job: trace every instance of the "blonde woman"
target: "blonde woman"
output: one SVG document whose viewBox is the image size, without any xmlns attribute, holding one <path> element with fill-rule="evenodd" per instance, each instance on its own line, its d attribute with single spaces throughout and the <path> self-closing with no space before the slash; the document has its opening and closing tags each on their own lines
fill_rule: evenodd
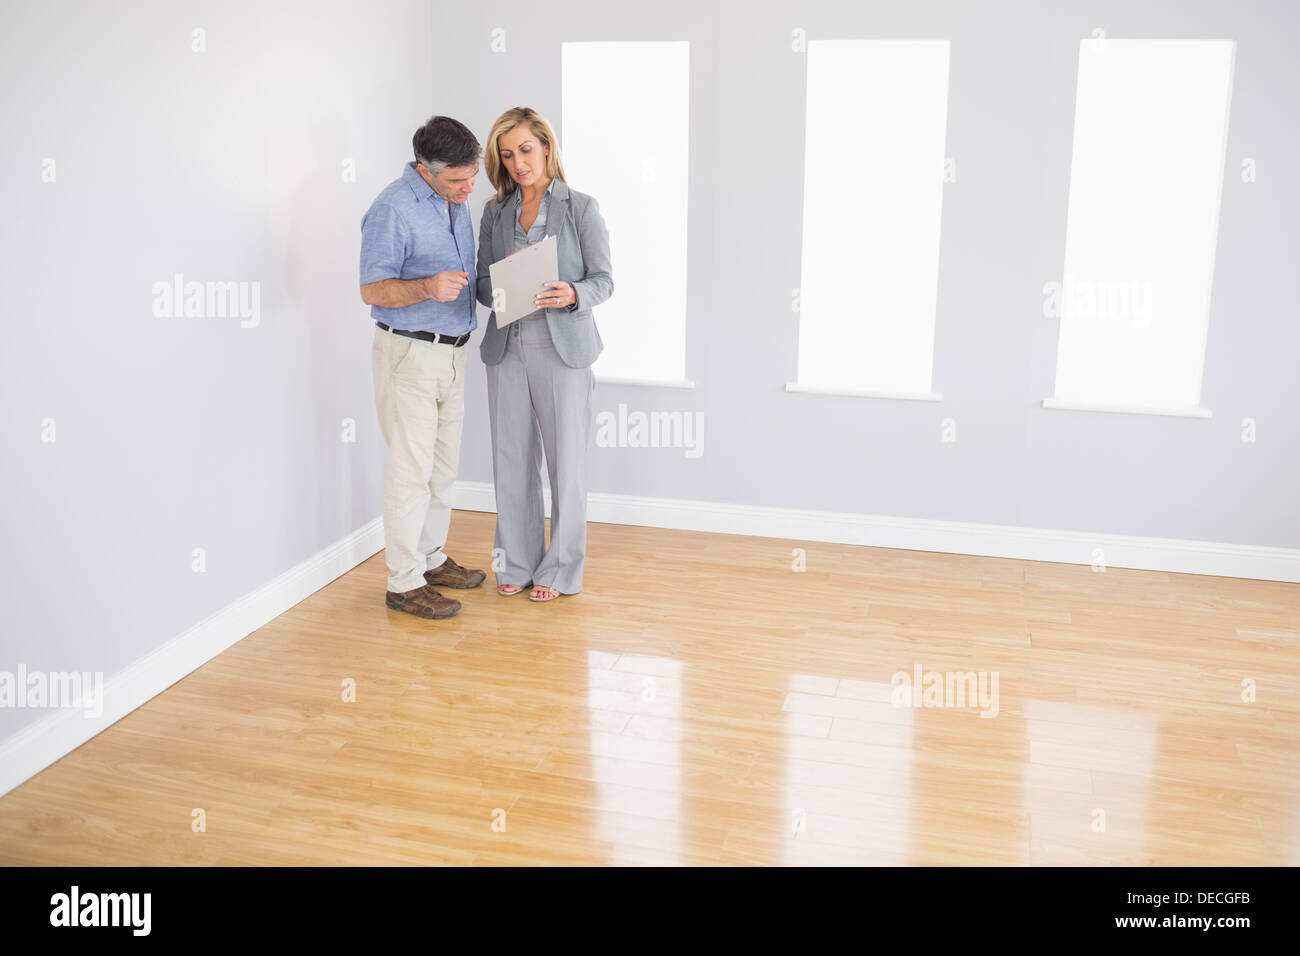
<svg viewBox="0 0 1300 956">
<path fill-rule="evenodd" d="M 480 226 L 476 289 L 478 301 L 491 309 L 492 295 L 489 265 L 548 236 L 557 236 L 559 281 L 549 282 L 534 300 L 535 311 L 500 330 L 493 312 L 479 348 L 487 376 L 497 515 L 494 566 L 499 594 L 512 595 L 531 587 L 530 600 L 541 602 L 581 591 L 586 547 L 587 460 L 595 383 L 591 366 L 603 347 L 591 310 L 613 294 L 608 234 L 596 200 L 567 186 L 555 135 L 549 123 L 532 108 L 518 107 L 505 111 L 493 125 L 485 147 L 485 170 L 497 194 L 485 204 Z M 539 473 L 544 452 L 551 492 L 551 528 L 549 548 L 544 539 L 543 490 Z"/>
</svg>

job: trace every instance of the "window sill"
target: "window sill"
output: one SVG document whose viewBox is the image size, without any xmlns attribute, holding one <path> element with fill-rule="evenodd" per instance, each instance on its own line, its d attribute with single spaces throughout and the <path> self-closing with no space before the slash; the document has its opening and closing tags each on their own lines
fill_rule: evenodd
<svg viewBox="0 0 1300 956">
<path fill-rule="evenodd" d="M 1207 419 L 1213 416 L 1211 410 L 1200 408 L 1169 408 L 1115 405 L 1105 405 L 1047 399 L 1043 399 L 1041 407 L 1049 409 L 1157 415 Z"/>
<path fill-rule="evenodd" d="M 943 401 L 943 394 L 935 392 L 913 393 L 851 390 L 832 387 L 802 385 L 798 383 L 787 383 L 784 388 L 788 392 L 795 392 L 896 400 L 931 401 Z"/>
<path fill-rule="evenodd" d="M 695 389 L 695 382 L 691 380 L 662 380 L 608 377 L 597 375 L 596 380 L 597 384 L 625 385 L 655 387 L 682 388 Z"/>
</svg>

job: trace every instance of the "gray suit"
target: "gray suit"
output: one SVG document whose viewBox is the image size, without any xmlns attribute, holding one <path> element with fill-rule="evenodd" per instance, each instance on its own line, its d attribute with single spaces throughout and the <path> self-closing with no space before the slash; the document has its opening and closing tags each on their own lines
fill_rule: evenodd
<svg viewBox="0 0 1300 956">
<path fill-rule="evenodd" d="M 479 301 L 491 307 L 490 264 L 545 236 L 558 237 L 558 278 L 573 285 L 578 300 L 574 308 L 538 309 L 500 330 L 492 314 L 480 350 L 486 368 L 497 514 L 492 564 L 497 584 L 550 586 L 567 595 L 581 591 L 586 549 L 587 457 L 590 444 L 595 380 L 591 365 L 603 347 L 591 310 L 612 294 L 608 234 L 596 201 L 553 178 L 539 205 L 537 218 L 526 232 L 519 222 L 519 192 L 514 192 L 501 204 L 492 199 L 485 205 L 481 225 L 476 293 Z M 543 452 L 552 496 L 549 547 L 545 537 L 542 474 Z"/>
<path fill-rule="evenodd" d="M 554 204 L 548 215 L 545 234 L 558 236 L 558 278 L 574 286 L 578 301 L 573 309 L 546 309 L 547 323 L 555 349 L 568 367 L 579 368 L 590 366 L 604 348 L 591 310 L 611 296 L 613 289 L 607 229 L 596 199 L 573 189 L 557 177 L 551 187 Z M 484 206 L 479 235 L 476 299 L 486 307 L 492 307 L 491 284 L 488 266 L 514 252 L 512 241 L 514 224 L 510 216 L 501 214 L 501 205 L 491 198 Z M 493 312 L 480 345 L 480 354 L 485 365 L 495 365 L 501 361 L 507 342 L 505 331 L 498 329 Z M 507 206 L 513 202 L 513 195 L 506 199 Z"/>
</svg>

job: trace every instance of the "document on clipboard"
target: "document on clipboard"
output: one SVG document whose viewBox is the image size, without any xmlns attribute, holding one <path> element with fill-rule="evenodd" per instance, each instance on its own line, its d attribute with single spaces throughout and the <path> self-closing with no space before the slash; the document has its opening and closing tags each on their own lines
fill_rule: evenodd
<svg viewBox="0 0 1300 956">
<path fill-rule="evenodd" d="M 543 283 L 558 280 L 558 243 L 556 235 L 551 235 L 536 243 L 525 247 L 489 266 L 493 303 L 498 329 L 538 310 L 533 300 L 538 293 L 543 291 Z"/>
</svg>

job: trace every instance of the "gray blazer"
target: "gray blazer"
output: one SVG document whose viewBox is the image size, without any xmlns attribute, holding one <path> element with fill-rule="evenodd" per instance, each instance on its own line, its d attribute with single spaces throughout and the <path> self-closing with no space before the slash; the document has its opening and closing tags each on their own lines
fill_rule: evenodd
<svg viewBox="0 0 1300 956">
<path fill-rule="evenodd" d="M 578 299 L 575 307 L 544 310 L 552 341 L 561 359 L 572 368 L 590 367 L 604 347 L 591 311 L 610 297 L 613 290 L 607 229 L 595 198 L 570 188 L 562 179 L 554 179 L 544 234 L 558 236 L 558 279 L 572 284 Z M 485 204 L 480 224 L 476 292 L 477 300 L 486 307 L 492 307 L 492 291 L 488 266 L 513 252 L 514 223 L 509 213 L 502 214 L 502 208 L 513 209 L 514 195 L 506 198 L 504 207 L 493 198 Z M 480 344 L 480 355 L 487 366 L 501 362 L 507 343 L 506 332 L 498 328 L 493 311 Z"/>
</svg>

